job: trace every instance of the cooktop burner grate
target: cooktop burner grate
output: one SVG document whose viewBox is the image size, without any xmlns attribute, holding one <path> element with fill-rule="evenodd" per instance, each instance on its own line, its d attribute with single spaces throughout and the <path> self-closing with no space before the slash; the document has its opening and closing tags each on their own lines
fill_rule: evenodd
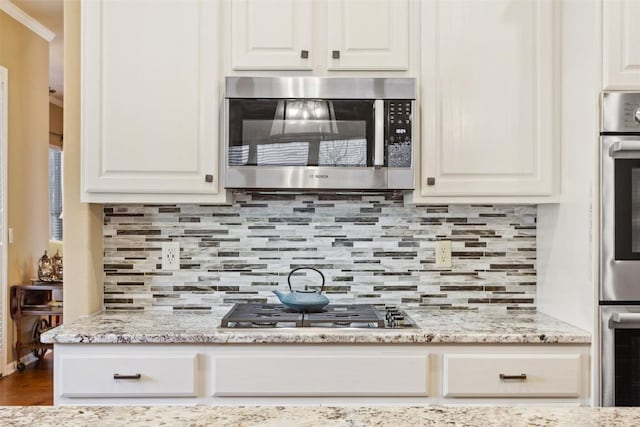
<svg viewBox="0 0 640 427">
<path fill-rule="evenodd" d="M 368 304 L 360 305 L 354 304 L 352 305 L 328 305 L 323 312 L 305 313 L 303 321 L 303 327 L 324 327 L 332 324 L 344 327 L 348 326 L 355 327 L 361 324 L 375 324 L 371 327 L 385 328 L 385 320 L 383 316 L 373 305 Z"/>
<path fill-rule="evenodd" d="M 321 312 L 307 313 L 296 312 L 281 304 L 243 303 L 236 303 L 221 321 L 221 328 L 272 328 L 295 327 L 371 328 L 399 328 L 416 327 L 406 315 L 396 308 L 387 306 L 377 307 L 371 304 L 346 304 L 328 305 Z"/>
<path fill-rule="evenodd" d="M 267 327 L 268 324 L 272 327 L 284 326 L 285 324 L 297 327 L 303 327 L 303 314 L 286 309 L 285 305 L 277 304 L 245 303 L 238 303 L 222 318 L 221 327 Z M 243 324 L 240 326 L 234 324 L 238 323 Z M 231 321 L 234 325 L 228 325 Z"/>
</svg>

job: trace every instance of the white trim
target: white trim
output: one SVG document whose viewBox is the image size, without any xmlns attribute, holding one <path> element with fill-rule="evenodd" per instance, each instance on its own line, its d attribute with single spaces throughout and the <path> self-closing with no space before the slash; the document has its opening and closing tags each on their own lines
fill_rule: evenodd
<svg viewBox="0 0 640 427">
<path fill-rule="evenodd" d="M 17 371 L 17 360 L 5 365 L 5 370 L 2 371 L 2 377 L 5 377 L 14 373 Z M 23 356 L 20 360 L 26 366 L 38 361 L 37 357 L 31 352 Z"/>
<path fill-rule="evenodd" d="M 36 20 L 10 1 L 8 0 L 0 0 L 0 9 L 16 20 L 47 41 L 50 42 L 56 37 L 56 34 Z"/>
<path fill-rule="evenodd" d="M 7 176 L 8 163 L 7 159 L 8 151 L 8 133 L 7 129 L 8 123 L 8 71 L 5 67 L 0 67 L 0 288 L 1 292 L 0 299 L 0 314 L 2 321 L 2 327 L 0 331 L 0 368 L 6 367 L 6 355 L 9 347 L 7 330 L 8 318 L 8 279 L 7 270 L 8 262 L 7 229 L 7 193 L 8 189 L 7 182 Z"/>
<path fill-rule="evenodd" d="M 53 104 L 62 108 L 64 108 L 64 104 L 63 101 L 50 95 L 49 98 L 50 105 L 51 104 Z"/>
</svg>

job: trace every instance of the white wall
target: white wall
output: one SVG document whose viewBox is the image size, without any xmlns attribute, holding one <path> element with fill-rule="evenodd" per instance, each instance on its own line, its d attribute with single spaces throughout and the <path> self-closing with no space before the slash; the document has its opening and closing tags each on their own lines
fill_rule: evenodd
<svg viewBox="0 0 640 427">
<path fill-rule="evenodd" d="M 594 337 L 592 348 L 592 373 L 598 372 L 597 317 L 598 254 L 599 166 L 598 150 L 599 140 L 599 104 L 601 81 L 601 5 L 600 1 L 565 0 L 563 4 L 562 23 L 562 76 L 561 91 L 562 165 L 561 204 L 541 205 L 538 210 L 538 290 L 538 310 L 592 332 Z M 596 403 L 599 386 L 596 375 L 592 375 L 592 395 Z"/>
<path fill-rule="evenodd" d="M 596 301 L 597 271 L 597 199 L 599 191 L 598 177 L 599 107 L 601 72 L 600 37 L 600 2 L 586 2 L 579 0 L 566 0 L 563 5 L 562 85 L 561 127 L 562 131 L 562 188 L 561 203 L 538 206 L 538 306 L 539 310 L 593 332 Z"/>
</svg>

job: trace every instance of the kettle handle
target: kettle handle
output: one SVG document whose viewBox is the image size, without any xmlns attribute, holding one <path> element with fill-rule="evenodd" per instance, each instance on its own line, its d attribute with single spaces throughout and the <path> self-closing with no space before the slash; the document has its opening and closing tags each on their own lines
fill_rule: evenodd
<svg viewBox="0 0 640 427">
<path fill-rule="evenodd" d="M 290 279 L 293 273 L 299 270 L 307 269 L 309 270 L 313 270 L 320 274 L 322 278 L 322 284 L 319 293 L 322 293 L 324 289 L 325 281 L 325 277 L 321 271 L 315 268 L 311 267 L 299 267 L 294 269 L 289 273 L 289 274 L 287 279 L 290 290 L 291 291 L 293 291 L 291 284 Z"/>
</svg>

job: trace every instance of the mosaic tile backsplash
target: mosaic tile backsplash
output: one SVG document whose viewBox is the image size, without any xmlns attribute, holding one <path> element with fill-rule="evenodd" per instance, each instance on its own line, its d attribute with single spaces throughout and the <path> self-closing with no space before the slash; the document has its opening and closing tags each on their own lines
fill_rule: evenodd
<svg viewBox="0 0 640 427">
<path fill-rule="evenodd" d="M 194 205 L 106 205 L 104 209 L 104 309 L 117 310 L 154 310 L 207 309 L 222 302 L 277 302 L 273 289 L 288 290 L 287 277 L 291 269 L 302 266 L 312 266 L 322 271 L 326 278 L 325 291 L 332 303 L 388 303 L 444 309 L 503 310 L 534 310 L 536 286 L 536 207 L 527 205 L 405 205 L 402 193 L 304 194 L 238 192 L 231 206 Z M 161 242 L 180 242 L 180 271 L 161 270 Z M 434 257 L 437 240 L 452 240 L 452 268 L 436 268 Z M 293 286 L 315 288 L 322 280 L 315 272 L 310 271 L 292 277 Z"/>
</svg>

